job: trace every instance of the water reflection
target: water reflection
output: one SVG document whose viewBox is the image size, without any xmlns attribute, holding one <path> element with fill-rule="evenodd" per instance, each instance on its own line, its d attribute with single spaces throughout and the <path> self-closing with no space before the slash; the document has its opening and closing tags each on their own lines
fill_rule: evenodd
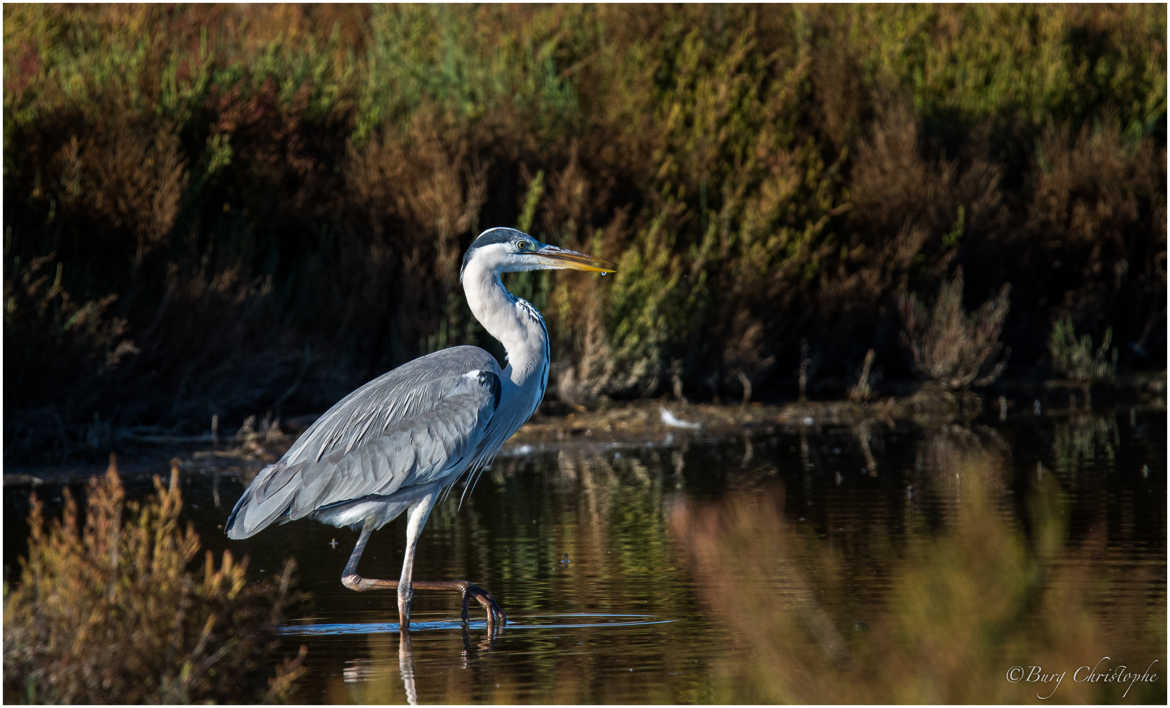
<svg viewBox="0 0 1170 708">
<path fill-rule="evenodd" d="M 634 614 L 567 613 L 535 617 L 515 618 L 507 624 L 508 631 L 513 632 L 528 629 L 566 629 L 608 627 L 626 627 L 668 623 L 674 620 L 658 618 L 652 615 Z M 350 635 L 395 632 L 401 631 L 398 623 L 389 622 L 385 623 L 340 623 L 288 625 L 280 628 L 280 633 L 286 635 L 318 636 L 323 635 Z M 496 625 L 489 626 L 486 622 L 476 622 L 436 621 L 438 622 L 411 623 L 410 632 L 445 631 L 463 630 L 466 644 L 468 630 L 486 630 L 485 641 L 490 643 L 504 630 Z M 568 622 L 574 618 L 577 622 Z"/>
<path fill-rule="evenodd" d="M 1165 702 L 1164 671 L 1121 680 L 1048 682 L 1011 679 L 1011 667 L 1038 666 L 1072 674 L 1105 658 L 1114 667 L 1165 667 L 1165 546 L 1129 564 L 1135 534 L 1157 546 L 1165 531 L 1164 512 L 1122 531 L 1123 541 L 1094 525 L 1080 542 L 1070 540 L 1070 501 L 1079 497 L 1038 461 L 1034 473 L 1020 475 L 1024 493 L 1014 497 L 1010 447 L 995 430 L 949 426 L 928 432 L 916 446 L 915 467 L 905 486 L 920 485 L 928 504 L 907 500 L 905 519 L 908 535 L 894 544 L 888 534 L 858 550 L 853 539 L 811 529 L 790 517 L 786 484 L 730 495 L 716 502 L 684 501 L 672 509 L 671 526 L 695 569 L 697 584 L 709 607 L 731 627 L 733 658 L 716 662 L 716 678 L 729 702 L 898 703 L 1016 702 L 1055 698 L 1062 702 Z M 1092 445 L 1117 444 L 1117 427 L 1075 420 L 1054 430 L 1052 458 L 1059 464 L 1070 459 L 1062 446 L 1074 439 L 1079 454 Z M 843 531 L 850 520 L 829 512 L 829 529 Z M 1100 473 L 1073 463 L 1077 480 Z M 1114 490 L 1113 498 L 1125 509 L 1128 489 Z M 934 509 L 937 523 L 928 525 L 927 507 Z M 1076 461 L 1103 459 L 1080 454 Z"/>
<path fill-rule="evenodd" d="M 549 447 L 498 459 L 461 511 L 453 502 L 436 507 L 418 551 L 416 578 L 464 577 L 491 589 L 511 621 L 492 638 L 479 615 L 464 630 L 457 597 L 417 593 L 410 636 L 400 636 L 393 593 L 351 593 L 337 583 L 355 534 L 312 523 L 296 523 L 229 547 L 251 555 L 254 577 L 277 572 L 286 556 L 298 559 L 300 585 L 312 598 L 285 630 L 289 654 L 308 646 L 307 673 L 297 696 L 306 703 L 610 703 L 1033 701 L 1036 689 L 1004 679 L 1012 663 L 1076 667 L 1106 655 L 1142 665 L 1157 657 L 1165 668 L 1165 413 L 1128 411 L 1115 415 L 1017 419 L 1008 423 L 919 429 L 880 424 L 709 440 L 677 433 L 669 445 Z M 221 528 L 226 512 L 244 486 L 236 476 L 185 475 L 186 511 L 211 549 L 229 548 Z M 405 540 L 399 523 L 376 534 L 363 560 L 371 574 L 396 573 Z M 5 493 L 5 566 L 21 552 L 21 494 Z M 1053 699 L 1121 701 L 1121 688 L 1069 682 Z M 1165 681 L 1135 686 L 1126 700 L 1165 701 Z"/>
<path fill-rule="evenodd" d="M 404 701 L 411 705 L 418 705 L 418 699 L 412 632 L 398 633 L 398 675 L 402 682 Z M 362 686 L 370 686 L 383 683 L 386 678 L 386 669 L 374 659 L 352 659 L 346 661 L 342 674 L 343 681 L 347 684 Z M 494 632 L 489 630 L 488 635 L 473 648 L 466 627 L 460 627 L 464 644 L 461 666 L 464 670 L 469 669 L 469 661 L 476 651 L 485 651 L 490 649 Z"/>
<path fill-rule="evenodd" d="M 436 632 L 460 633 L 463 645 L 459 663 L 462 669 L 469 670 L 472 661 L 493 649 L 500 634 L 504 632 L 514 633 L 526 630 L 562 630 L 640 627 L 672 623 L 673 620 L 638 614 L 567 613 L 566 614 L 518 618 L 504 628 L 488 628 L 486 623 L 468 623 L 445 621 L 412 623 L 410 633 L 400 633 L 397 623 L 379 623 L 290 625 L 282 628 L 282 635 L 306 637 L 383 634 L 396 636 L 398 640 L 398 667 L 406 702 L 416 704 L 418 696 L 413 640 L 419 633 Z M 381 683 L 387 668 L 379 657 L 346 658 L 340 675 L 345 684 L 370 684 Z M 386 695 L 377 695 L 378 701 L 385 702 Z M 471 638 L 478 631 L 478 642 Z"/>
<path fill-rule="evenodd" d="M 403 681 L 406 700 L 410 705 L 418 705 L 417 690 L 415 684 L 415 675 L 412 644 L 410 633 L 400 633 L 399 638 L 399 670 Z M 464 656 L 468 655 L 465 649 Z M 464 637 L 466 647 L 466 634 Z M 347 676 L 347 681 L 351 677 Z"/>
</svg>

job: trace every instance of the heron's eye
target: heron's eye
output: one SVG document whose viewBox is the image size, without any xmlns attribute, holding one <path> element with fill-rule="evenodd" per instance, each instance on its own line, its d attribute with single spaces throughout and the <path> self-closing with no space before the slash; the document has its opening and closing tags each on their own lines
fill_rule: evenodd
<svg viewBox="0 0 1170 708">
<path fill-rule="evenodd" d="M 531 246 L 530 242 L 523 240 L 516 242 L 517 249 L 523 251 L 530 250 Z"/>
</svg>

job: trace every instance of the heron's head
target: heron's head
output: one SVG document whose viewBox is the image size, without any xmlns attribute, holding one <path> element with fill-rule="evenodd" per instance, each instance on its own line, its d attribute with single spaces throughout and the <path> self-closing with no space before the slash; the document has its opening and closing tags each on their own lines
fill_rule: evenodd
<svg viewBox="0 0 1170 708">
<path fill-rule="evenodd" d="M 471 244 L 464 255 L 460 278 L 472 262 L 497 273 L 549 269 L 570 269 L 603 273 L 616 272 L 616 266 L 609 261 L 541 242 L 519 230 L 503 227 L 495 227 L 482 232 Z"/>
</svg>

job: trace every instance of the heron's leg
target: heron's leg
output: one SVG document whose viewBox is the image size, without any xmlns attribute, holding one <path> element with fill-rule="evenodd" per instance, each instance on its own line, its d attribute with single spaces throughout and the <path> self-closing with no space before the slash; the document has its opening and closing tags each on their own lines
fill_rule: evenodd
<svg viewBox="0 0 1170 708">
<path fill-rule="evenodd" d="M 397 581 L 363 577 L 358 574 L 357 569 L 358 563 L 368 541 L 374 529 L 374 524 L 373 520 L 367 520 L 363 525 L 359 538 L 348 560 L 341 577 L 341 583 L 346 587 L 352 590 L 359 591 L 386 589 L 396 589 Z"/>
<path fill-rule="evenodd" d="M 404 630 L 409 627 L 409 619 L 414 587 L 412 581 L 414 558 L 419 538 L 428 518 L 436 497 L 435 493 L 430 493 L 420 499 L 407 511 L 407 539 L 401 575 L 397 588 L 400 619 L 400 628 Z"/>
<path fill-rule="evenodd" d="M 433 590 L 458 590 L 462 597 L 462 619 L 465 624 L 468 620 L 468 600 L 473 597 L 485 609 L 489 631 L 506 623 L 506 617 L 489 593 L 465 580 L 439 581 L 412 581 L 412 575 L 414 555 L 419 537 L 435 500 L 435 494 L 430 494 L 422 499 L 408 511 L 407 544 L 402 574 L 398 589 L 400 614 L 406 617 L 405 622 L 409 623 L 409 611 L 414 589 Z M 404 587 L 405 589 L 405 613 L 403 612 L 404 602 Z"/>
<path fill-rule="evenodd" d="M 367 521 L 363 526 L 356 544 L 342 573 L 341 582 L 345 587 L 355 591 L 386 590 L 398 590 L 400 619 L 400 628 L 405 630 L 409 625 L 409 611 L 414 589 L 435 590 L 454 590 L 460 592 L 462 597 L 462 620 L 467 623 L 469 599 L 473 598 L 485 609 L 489 630 L 506 624 L 506 616 L 492 597 L 487 591 L 465 580 L 439 581 L 412 581 L 414 555 L 420 534 L 435 500 L 434 495 L 427 495 L 408 511 L 407 542 L 401 579 L 397 581 L 393 580 L 362 577 L 357 570 L 359 560 L 374 529 L 374 521 Z"/>
</svg>

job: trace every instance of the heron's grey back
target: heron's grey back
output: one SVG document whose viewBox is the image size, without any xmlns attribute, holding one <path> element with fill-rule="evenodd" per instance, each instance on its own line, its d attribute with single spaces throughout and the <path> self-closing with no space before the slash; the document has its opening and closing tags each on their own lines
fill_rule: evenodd
<svg viewBox="0 0 1170 708">
<path fill-rule="evenodd" d="M 228 537 L 245 538 L 275 522 L 298 519 L 329 507 L 372 497 L 389 498 L 405 488 L 451 484 L 473 458 L 501 396 L 500 370 L 494 357 L 478 347 L 459 346 L 415 359 L 365 384 L 334 405 L 305 431 L 278 462 L 261 470 L 234 508 L 226 525 Z"/>
<path fill-rule="evenodd" d="M 370 381 L 347 395 L 316 420 L 283 455 L 280 462 L 290 465 L 309 460 L 320 460 L 333 451 L 347 452 L 363 443 L 371 433 L 376 434 L 379 422 L 385 428 L 396 422 L 429 412 L 441 399 L 454 391 L 447 382 L 473 371 L 486 371 L 499 375 L 499 364 L 488 352 L 476 346 L 456 346 L 414 359 Z"/>
</svg>

